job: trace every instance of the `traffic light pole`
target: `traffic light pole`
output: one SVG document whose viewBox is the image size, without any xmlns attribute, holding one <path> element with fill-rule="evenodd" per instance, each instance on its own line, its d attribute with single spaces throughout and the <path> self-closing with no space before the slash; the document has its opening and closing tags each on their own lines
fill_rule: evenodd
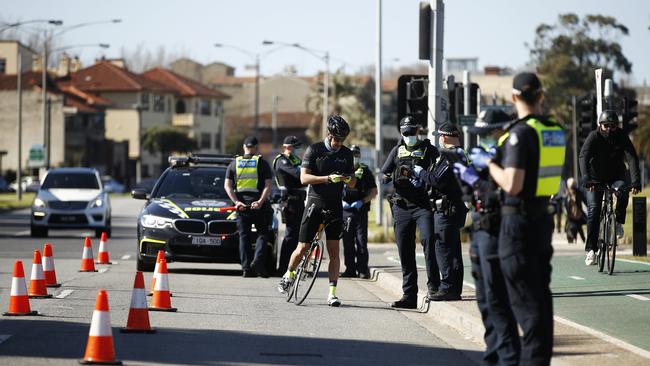
<svg viewBox="0 0 650 366">
<path fill-rule="evenodd" d="M 377 225 L 383 225 L 383 204 L 382 175 L 380 169 L 383 162 L 382 160 L 383 143 L 381 134 L 382 124 L 381 108 L 382 72 L 382 0 L 377 0 L 377 8 L 376 31 L 377 41 L 376 56 L 375 79 L 375 167 L 375 176 L 378 189 L 376 219 Z"/>
<path fill-rule="evenodd" d="M 443 80 L 442 73 L 444 25 L 444 4 L 443 0 L 430 0 L 430 6 L 432 11 L 431 24 L 432 35 L 431 39 L 432 43 L 429 61 L 428 107 L 428 114 L 427 125 L 429 138 L 438 145 L 437 139 L 435 139 L 436 124 L 441 120 L 441 109 L 442 87 Z"/>
<path fill-rule="evenodd" d="M 579 187 L 580 181 L 578 174 L 578 161 L 577 136 L 578 132 L 577 123 L 577 101 L 576 96 L 572 96 L 572 105 L 573 109 L 572 118 L 572 153 L 573 175 L 574 179 Z"/>
</svg>

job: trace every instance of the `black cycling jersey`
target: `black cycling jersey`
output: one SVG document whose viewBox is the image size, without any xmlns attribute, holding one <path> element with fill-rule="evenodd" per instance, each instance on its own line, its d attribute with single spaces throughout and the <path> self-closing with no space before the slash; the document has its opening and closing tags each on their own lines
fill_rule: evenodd
<svg viewBox="0 0 650 366">
<path fill-rule="evenodd" d="M 338 151 L 334 152 L 328 150 L 323 142 L 319 142 L 309 146 L 306 151 L 303 158 L 302 167 L 310 170 L 311 174 L 318 176 L 326 176 L 335 173 L 349 175 L 354 175 L 353 154 L 349 148 L 342 146 Z M 344 182 L 333 183 L 309 185 L 309 192 L 307 196 L 325 201 L 341 201 Z"/>
</svg>

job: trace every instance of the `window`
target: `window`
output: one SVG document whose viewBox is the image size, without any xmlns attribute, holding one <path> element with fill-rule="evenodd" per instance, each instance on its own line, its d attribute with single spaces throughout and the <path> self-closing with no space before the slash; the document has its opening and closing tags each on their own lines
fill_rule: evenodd
<svg viewBox="0 0 650 366">
<path fill-rule="evenodd" d="M 65 173 L 54 172 L 47 174 L 46 178 L 41 187 L 41 189 L 99 189 L 99 183 L 95 174 L 89 173 Z"/>
<path fill-rule="evenodd" d="M 200 114 L 209 116 L 211 111 L 211 101 L 207 99 L 201 99 L 200 104 Z"/>
<path fill-rule="evenodd" d="M 0 58 L 0 74 L 2 74 L 6 73 L 6 59 L 2 58 Z"/>
<path fill-rule="evenodd" d="M 149 110 L 150 100 L 150 95 L 147 93 L 141 93 L 140 98 L 140 105 L 141 109 L 147 111 Z"/>
<path fill-rule="evenodd" d="M 218 117 L 219 116 L 223 113 L 223 104 L 224 103 L 215 101 L 214 106 L 214 115 Z"/>
<path fill-rule="evenodd" d="M 166 99 L 165 96 L 161 95 L 154 95 L 153 100 L 153 110 L 156 112 L 165 112 L 165 104 Z"/>
<path fill-rule="evenodd" d="M 212 145 L 211 138 L 211 134 L 209 133 L 201 133 L 200 146 L 201 149 L 211 149 Z"/>
</svg>

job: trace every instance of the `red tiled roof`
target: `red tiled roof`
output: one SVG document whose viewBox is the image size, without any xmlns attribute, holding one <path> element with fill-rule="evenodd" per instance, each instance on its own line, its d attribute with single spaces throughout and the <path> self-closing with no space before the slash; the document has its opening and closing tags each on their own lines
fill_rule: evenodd
<svg viewBox="0 0 650 366">
<path fill-rule="evenodd" d="M 84 92 L 72 85 L 67 85 L 63 84 L 59 87 L 67 94 L 69 94 L 81 99 L 82 99 L 88 104 L 92 105 L 107 106 L 113 103 L 109 100 L 96 95 Z"/>
<path fill-rule="evenodd" d="M 42 80 L 42 73 L 39 71 L 29 71 L 23 73 L 21 82 L 22 84 L 22 89 L 24 90 L 36 88 L 41 88 Z M 0 90 L 17 90 L 17 74 L 0 74 Z M 56 93 L 60 91 L 57 86 L 53 83 L 51 78 L 48 77 L 47 82 L 48 86 L 48 92 L 52 92 Z"/>
<path fill-rule="evenodd" d="M 382 80 L 382 91 L 389 92 L 398 90 L 397 89 L 397 81 L 396 79 L 393 79 L 389 80 Z"/>
<path fill-rule="evenodd" d="M 70 83 L 82 91 L 99 92 L 136 92 L 141 91 L 164 92 L 174 92 L 173 89 L 141 75 L 139 75 L 105 61 L 100 61 L 94 65 L 83 69 L 70 75 Z"/>
<path fill-rule="evenodd" d="M 87 113 L 102 113 L 103 109 L 92 106 L 86 103 L 81 99 L 74 96 L 68 95 L 64 100 L 64 105 L 67 107 L 72 107 L 76 108 L 78 112 Z"/>
<path fill-rule="evenodd" d="M 255 76 L 249 77 L 225 76 L 217 76 L 210 81 L 211 84 L 234 86 L 232 85 L 250 84 L 255 83 Z M 320 77 L 314 76 L 283 76 L 289 78 L 294 78 L 303 80 L 309 83 L 314 83 L 321 79 Z M 271 79 L 277 77 L 281 77 L 284 75 L 278 75 L 276 76 L 259 76 L 262 80 L 267 79 L 265 80 Z"/>
<path fill-rule="evenodd" d="M 308 128 L 312 119 L 315 118 L 315 114 L 307 112 L 279 112 L 277 115 L 277 123 L 279 128 Z M 226 123 L 227 123 L 243 127 L 254 127 L 255 116 L 250 116 L 243 117 L 237 116 L 226 116 Z M 262 113 L 260 116 L 260 120 L 259 127 L 264 128 L 271 128 L 272 117 L 272 113 Z"/>
<path fill-rule="evenodd" d="M 193 96 L 214 97 L 222 99 L 230 98 L 230 96 L 220 91 L 208 87 L 194 80 L 185 77 L 166 69 L 160 68 L 154 68 L 142 74 L 144 77 L 159 83 L 171 89 L 173 89 L 182 96 L 190 97 Z"/>
</svg>

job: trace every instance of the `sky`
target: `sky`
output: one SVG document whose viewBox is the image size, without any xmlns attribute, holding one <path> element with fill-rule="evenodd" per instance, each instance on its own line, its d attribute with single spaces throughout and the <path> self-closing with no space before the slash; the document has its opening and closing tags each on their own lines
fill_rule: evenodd
<svg viewBox="0 0 650 366">
<path fill-rule="evenodd" d="M 118 18 L 124 21 L 119 24 L 106 24 L 72 30 L 61 36 L 59 45 L 110 43 L 109 50 L 82 49 L 77 52 L 87 64 L 100 54 L 119 58 L 122 48 L 132 51 L 139 47 L 153 51 L 162 45 L 167 52 L 187 55 L 203 63 L 220 61 L 236 66 L 238 75 L 252 74 L 243 67 L 252 60 L 230 48 L 214 48 L 214 43 L 232 44 L 254 52 L 266 52 L 270 48 L 261 44 L 265 40 L 299 43 L 310 48 L 330 51 L 333 69 L 344 65 L 348 72 L 376 62 L 376 30 L 377 0 L 203 0 L 166 1 L 134 0 L 124 1 L 66 0 L 54 1 L 0 0 L 0 20 L 11 21 L 44 18 L 60 18 L 68 25 L 91 21 Z M 479 68 L 488 65 L 522 67 L 530 58 L 525 43 L 533 43 L 535 28 L 541 23 L 554 23 L 560 13 L 611 15 L 630 29 L 630 35 L 621 39 L 624 54 L 633 62 L 632 84 L 650 83 L 650 4 L 649 0 L 546 0 L 542 1 L 510 0 L 446 0 L 445 5 L 444 57 L 479 57 Z M 418 0 L 382 0 L 382 51 L 384 67 L 394 67 L 422 62 L 418 60 Z M 262 57 L 261 68 L 263 74 L 281 73 L 286 65 L 294 65 L 300 74 L 313 74 L 323 69 L 323 60 L 293 48 L 285 48 Z"/>
</svg>

